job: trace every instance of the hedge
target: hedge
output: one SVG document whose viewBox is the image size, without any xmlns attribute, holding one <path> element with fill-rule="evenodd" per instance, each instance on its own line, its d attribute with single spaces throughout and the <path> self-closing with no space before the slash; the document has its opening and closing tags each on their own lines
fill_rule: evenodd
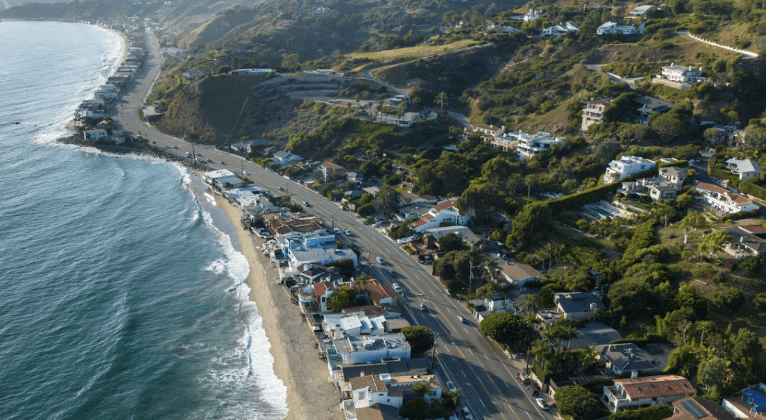
<svg viewBox="0 0 766 420">
<path fill-rule="evenodd" d="M 648 344 L 661 343 L 665 343 L 668 341 L 663 337 L 656 334 L 650 334 L 645 337 L 639 338 L 625 338 L 616 340 L 609 343 L 610 344 L 621 344 L 632 343 L 636 344 L 640 348 L 645 348 Z"/>
<path fill-rule="evenodd" d="M 658 167 L 633 175 L 621 180 L 608 184 L 604 184 L 590 189 L 557 199 L 548 202 L 548 206 L 554 214 L 563 211 L 568 211 L 573 209 L 577 209 L 583 206 L 597 201 L 607 194 L 615 194 L 623 182 L 633 181 L 637 179 L 652 177 L 658 175 Z"/>
<path fill-rule="evenodd" d="M 749 182 L 740 182 L 739 187 L 740 191 L 746 194 L 748 194 L 761 199 L 766 200 L 766 188 L 760 186 L 756 184 Z"/>
</svg>

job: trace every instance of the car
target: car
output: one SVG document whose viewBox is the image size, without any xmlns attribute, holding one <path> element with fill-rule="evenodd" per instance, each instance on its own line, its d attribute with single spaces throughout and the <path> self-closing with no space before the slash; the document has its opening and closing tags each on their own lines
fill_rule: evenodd
<svg viewBox="0 0 766 420">
<path fill-rule="evenodd" d="M 541 398 L 536 398 L 536 402 L 541 409 L 546 410 L 548 409 L 548 406 L 546 402 Z"/>
<path fill-rule="evenodd" d="M 213 163 L 213 161 L 212 160 L 208 158 L 207 161 L 209 163 Z"/>
<path fill-rule="evenodd" d="M 334 233 L 339 234 L 340 234 L 340 229 L 338 228 L 333 228 Z"/>
<path fill-rule="evenodd" d="M 455 392 L 457 389 L 455 385 L 452 381 L 447 381 L 446 384 L 447 387 L 449 392 Z"/>
<path fill-rule="evenodd" d="M 169 149 L 170 147 L 167 145 L 164 146 L 165 149 Z"/>
<path fill-rule="evenodd" d="M 378 263 L 382 265 L 386 263 L 384 261 L 381 257 L 377 256 L 376 259 Z"/>
<path fill-rule="evenodd" d="M 279 191 L 283 191 L 283 189 L 280 185 L 278 188 Z"/>
<path fill-rule="evenodd" d="M 245 175 L 249 175 L 250 173 L 247 171 L 243 171 L 244 176 Z"/>
<path fill-rule="evenodd" d="M 466 406 L 462 407 L 462 412 L 465 420 L 472 420 L 472 417 L 470 411 Z"/>
<path fill-rule="evenodd" d="M 392 286 L 393 290 L 397 293 L 401 293 L 402 292 L 402 288 L 397 283 L 393 283 Z"/>
<path fill-rule="evenodd" d="M 345 231 L 344 231 L 346 235 L 351 236 L 352 234 L 352 233 L 349 229 L 345 229 Z"/>
<path fill-rule="evenodd" d="M 220 164 L 225 165 L 225 162 L 223 161 L 219 161 Z"/>
<path fill-rule="evenodd" d="M 311 206 L 307 201 L 303 201 L 303 205 L 307 207 L 311 207 Z"/>
<path fill-rule="evenodd" d="M 420 310 L 424 312 L 428 312 L 428 309 L 426 305 L 422 303 L 420 305 Z"/>
<path fill-rule="evenodd" d="M 174 145 L 174 146 L 171 147 L 174 149 L 178 149 L 178 147 Z"/>
<path fill-rule="evenodd" d="M 395 278 L 397 276 L 395 271 L 391 270 L 390 269 L 389 273 L 392 278 Z"/>
<path fill-rule="evenodd" d="M 156 144 L 156 141 L 152 141 L 153 144 Z"/>
<path fill-rule="evenodd" d="M 466 318 L 460 315 L 456 316 L 461 323 L 466 323 Z"/>
<path fill-rule="evenodd" d="M 539 390 L 536 389 L 531 392 L 531 394 L 534 398 L 535 397 L 539 396 Z"/>
</svg>

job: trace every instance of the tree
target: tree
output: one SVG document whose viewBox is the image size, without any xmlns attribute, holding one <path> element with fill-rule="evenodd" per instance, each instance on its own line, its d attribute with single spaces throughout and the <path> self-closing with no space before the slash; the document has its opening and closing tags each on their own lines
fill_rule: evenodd
<svg viewBox="0 0 766 420">
<path fill-rule="evenodd" d="M 753 304 L 757 312 L 766 312 L 766 293 L 760 293 L 756 295 L 756 296 L 753 300 Z"/>
<path fill-rule="evenodd" d="M 453 231 L 444 235 L 438 240 L 439 250 L 445 252 L 460 250 L 463 248 L 463 243 L 461 238 L 456 235 Z"/>
<path fill-rule="evenodd" d="M 514 352 L 521 352 L 526 351 L 537 337 L 537 333 L 531 321 L 515 314 L 506 312 L 493 314 L 481 321 L 480 326 L 482 334 L 491 338 Z"/>
<path fill-rule="evenodd" d="M 585 369 L 586 371 L 591 367 L 598 363 L 598 356 L 595 351 L 595 345 L 591 346 L 587 346 L 582 349 L 579 356 L 579 360 L 581 364 Z"/>
<path fill-rule="evenodd" d="M 519 309 L 523 312 L 529 317 L 533 317 L 539 307 L 539 300 L 537 295 L 533 294 L 527 294 L 522 296 L 522 301 L 519 306 Z"/>
<path fill-rule="evenodd" d="M 691 377 L 696 373 L 699 362 L 699 349 L 694 344 L 687 344 L 685 345 L 674 349 L 668 357 L 668 362 L 665 371 L 667 373 L 674 373 L 686 377 Z"/>
<path fill-rule="evenodd" d="M 425 382 L 423 382 L 416 385 L 412 388 L 412 391 L 416 393 L 419 397 L 424 397 L 431 394 L 430 393 L 429 384 Z"/>
<path fill-rule="evenodd" d="M 391 213 L 396 206 L 397 201 L 396 198 L 398 194 L 396 190 L 391 186 L 387 184 L 383 184 L 377 193 L 372 203 L 377 212 L 381 212 L 387 214 Z"/>
<path fill-rule="evenodd" d="M 433 348 L 435 341 L 435 335 L 433 331 L 427 327 L 423 326 L 408 326 L 401 329 L 401 331 L 410 345 L 413 353 L 419 354 Z"/>
<path fill-rule="evenodd" d="M 729 365 L 730 367 L 731 362 L 717 357 L 718 356 L 714 356 L 708 360 L 702 361 L 699 366 L 697 376 L 697 383 L 705 387 L 708 392 L 715 386 L 721 384 L 728 374 L 730 370 Z"/>
<path fill-rule="evenodd" d="M 353 302 L 356 297 L 356 289 L 349 287 L 343 287 L 341 290 L 333 294 L 329 297 L 327 301 L 327 305 L 328 309 L 339 310 L 348 306 Z"/>
<path fill-rule="evenodd" d="M 682 219 L 679 225 L 684 231 L 684 245 L 686 245 L 688 241 L 688 236 L 697 229 L 701 229 L 707 227 L 707 220 L 701 213 L 690 210 L 687 215 L 683 220 Z"/>
<path fill-rule="evenodd" d="M 511 249 L 524 247 L 530 243 L 534 237 L 545 234 L 551 224 L 552 213 L 546 202 L 536 202 L 526 206 L 517 214 L 512 223 L 512 231 L 506 240 L 506 246 Z"/>
<path fill-rule="evenodd" d="M 447 96 L 446 92 L 442 91 L 436 97 L 436 103 L 437 101 L 440 105 L 440 111 L 444 112 L 443 111 L 443 107 L 445 100 L 446 102 L 448 98 L 448 94 Z"/>
<path fill-rule="evenodd" d="M 528 188 L 527 206 L 529 204 L 530 198 L 531 188 L 537 183 L 537 179 L 534 174 L 528 174 L 524 179 L 524 183 Z"/>
<path fill-rule="evenodd" d="M 710 259 L 714 254 L 714 253 L 722 248 L 724 244 L 731 242 L 731 237 L 726 230 L 718 230 L 706 236 L 698 248 L 698 252 L 703 256 L 707 252 Z"/>
<path fill-rule="evenodd" d="M 735 287 L 728 287 L 714 295 L 712 301 L 715 306 L 722 310 L 729 312 L 738 312 L 739 308 L 744 304 L 745 300 L 743 292 L 739 289 Z"/>
<path fill-rule="evenodd" d="M 416 398 L 404 402 L 399 410 L 399 415 L 404 418 L 413 419 L 423 419 L 427 413 L 429 406 L 428 402 L 423 398 Z"/>
<path fill-rule="evenodd" d="M 402 102 L 400 102 L 397 106 L 396 110 L 396 114 L 400 119 L 405 113 L 406 109 L 406 105 Z"/>
<path fill-rule="evenodd" d="M 739 261 L 739 267 L 753 277 L 758 277 L 762 273 L 764 266 L 764 259 L 760 257 L 756 256 L 748 256 Z"/>
<path fill-rule="evenodd" d="M 562 387 L 557 390 L 554 399 L 559 413 L 572 416 L 574 420 L 598 418 L 601 411 L 601 404 L 596 396 L 586 388 L 579 385 Z"/>
<path fill-rule="evenodd" d="M 292 53 L 294 54 L 284 55 L 282 60 L 281 66 L 291 72 L 300 68 L 300 59 L 298 54 Z"/>
</svg>

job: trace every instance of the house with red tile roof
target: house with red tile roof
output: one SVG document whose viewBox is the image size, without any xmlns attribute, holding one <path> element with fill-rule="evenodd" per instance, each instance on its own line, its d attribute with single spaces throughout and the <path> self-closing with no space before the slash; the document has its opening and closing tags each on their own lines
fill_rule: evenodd
<svg viewBox="0 0 766 420">
<path fill-rule="evenodd" d="M 466 225 L 468 221 L 472 218 L 472 214 L 461 214 L 454 199 L 450 199 L 442 202 L 430 209 L 430 211 L 419 219 L 412 222 L 408 225 L 413 231 L 422 232 L 428 229 L 440 227 L 444 223 L 451 223 L 457 225 Z"/>
<path fill-rule="evenodd" d="M 325 161 L 320 165 L 319 170 L 321 170 L 324 178 L 324 182 L 328 182 L 328 180 L 332 178 L 335 173 L 343 174 L 347 172 L 347 170 L 341 166 L 328 161 Z"/>
<path fill-rule="evenodd" d="M 336 291 L 335 285 L 330 282 L 321 282 L 313 284 L 312 289 L 312 293 L 314 297 L 315 304 L 320 307 L 320 311 L 324 312 L 328 311 L 327 306 L 327 301 L 332 294 Z"/>
<path fill-rule="evenodd" d="M 367 282 L 367 291 L 372 302 L 377 305 L 381 305 L 386 304 L 395 305 L 397 301 L 397 295 L 391 287 L 382 283 L 376 279 L 372 279 Z"/>
<path fill-rule="evenodd" d="M 615 413 L 645 407 L 662 404 L 668 404 L 696 394 L 696 390 L 686 378 L 676 375 L 659 375 L 654 376 L 619 379 L 613 379 L 614 385 L 604 387 L 601 399 L 610 411 Z"/>
<path fill-rule="evenodd" d="M 709 205 L 720 212 L 727 213 L 733 213 L 751 211 L 759 208 L 759 205 L 752 200 L 744 196 L 735 193 L 716 185 L 705 183 L 698 183 L 695 188 L 699 195 L 697 199 Z"/>
</svg>

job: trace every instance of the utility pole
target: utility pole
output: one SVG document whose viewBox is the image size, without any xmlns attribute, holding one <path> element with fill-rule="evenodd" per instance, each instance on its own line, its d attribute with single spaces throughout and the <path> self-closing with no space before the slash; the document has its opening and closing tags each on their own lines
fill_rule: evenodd
<svg viewBox="0 0 766 420">
<path fill-rule="evenodd" d="M 432 356 L 431 367 L 433 370 L 435 361 L 436 347 L 436 342 L 434 342 L 434 345 L 432 349 Z"/>
<path fill-rule="evenodd" d="M 467 300 L 470 305 L 471 294 L 472 292 L 473 270 L 474 266 L 470 264 L 469 268 L 470 272 L 469 273 L 469 287 L 468 298 Z"/>
</svg>

